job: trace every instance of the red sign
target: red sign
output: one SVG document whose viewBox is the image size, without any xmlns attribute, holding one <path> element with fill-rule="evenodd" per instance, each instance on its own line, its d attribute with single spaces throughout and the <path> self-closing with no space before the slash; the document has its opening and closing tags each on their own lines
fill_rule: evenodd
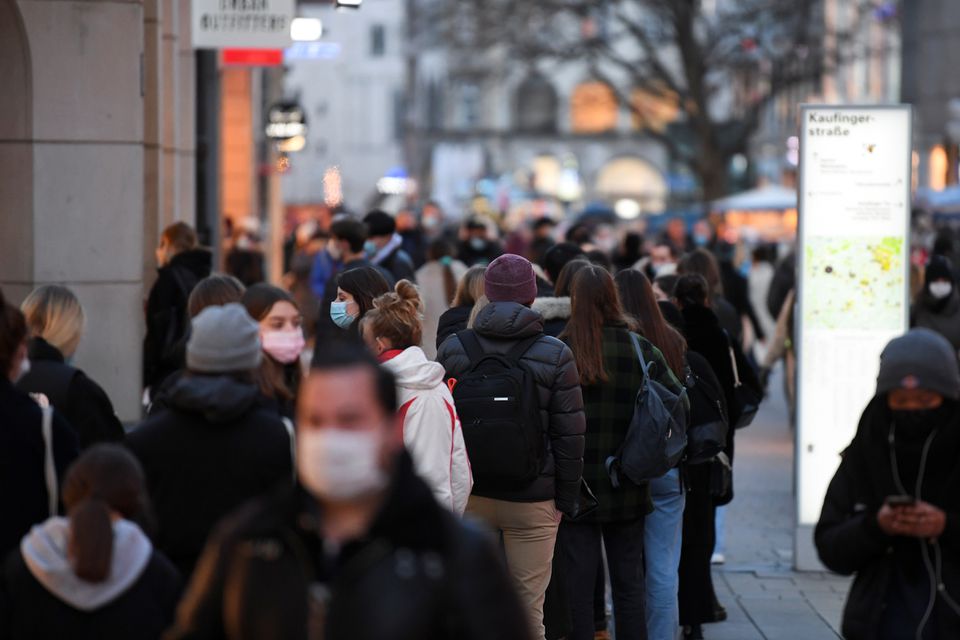
<svg viewBox="0 0 960 640">
<path fill-rule="evenodd" d="M 222 49 L 222 59 L 223 65 L 244 66 L 278 66 L 282 64 L 283 60 L 283 49 Z"/>
</svg>

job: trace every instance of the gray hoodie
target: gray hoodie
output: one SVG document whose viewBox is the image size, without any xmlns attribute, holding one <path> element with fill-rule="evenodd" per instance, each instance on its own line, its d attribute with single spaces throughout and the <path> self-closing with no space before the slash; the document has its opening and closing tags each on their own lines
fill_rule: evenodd
<svg viewBox="0 0 960 640">
<path fill-rule="evenodd" d="M 106 580 L 99 583 L 86 582 L 75 575 L 67 551 L 70 533 L 69 519 L 61 517 L 53 517 L 41 524 L 35 525 L 21 543 L 20 550 L 28 569 L 40 584 L 52 594 L 70 606 L 83 611 L 94 611 L 110 603 L 122 595 L 136 583 L 148 565 L 153 550 L 151 542 L 135 523 L 125 520 L 117 520 L 114 524 L 114 541 L 110 572 Z"/>
</svg>

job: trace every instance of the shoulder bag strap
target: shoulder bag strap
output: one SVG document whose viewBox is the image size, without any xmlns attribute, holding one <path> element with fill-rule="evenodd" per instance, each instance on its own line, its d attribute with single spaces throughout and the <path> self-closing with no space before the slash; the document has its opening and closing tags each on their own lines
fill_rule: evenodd
<svg viewBox="0 0 960 640">
<path fill-rule="evenodd" d="M 735 387 L 741 387 L 742 385 L 739 375 L 736 356 L 733 346 L 728 346 L 731 361 Z"/>
<path fill-rule="evenodd" d="M 644 357 L 639 339 L 639 337 L 633 332 L 629 332 L 634 348 L 640 362 L 644 376 L 647 377 L 649 374 L 649 366 Z"/>
<path fill-rule="evenodd" d="M 288 417 L 281 417 L 281 420 L 289 437 L 294 481 L 296 481 L 297 475 L 296 440 L 294 424 Z"/>
<path fill-rule="evenodd" d="M 42 413 L 42 434 L 44 442 L 44 471 L 46 487 L 48 495 L 48 512 L 51 517 L 57 515 L 59 499 L 58 492 L 58 485 L 53 448 L 53 435 L 52 431 L 53 411 L 52 407 L 41 407 Z"/>
<path fill-rule="evenodd" d="M 484 355 L 483 349 L 476 335 L 475 331 L 468 329 L 460 331 L 455 334 L 459 339 L 464 348 L 467 357 L 471 365 L 476 364 Z"/>
</svg>

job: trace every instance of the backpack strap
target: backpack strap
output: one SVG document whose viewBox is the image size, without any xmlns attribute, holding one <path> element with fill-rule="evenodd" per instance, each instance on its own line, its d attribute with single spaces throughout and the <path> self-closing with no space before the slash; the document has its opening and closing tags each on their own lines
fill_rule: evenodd
<svg viewBox="0 0 960 640">
<path fill-rule="evenodd" d="M 467 357 L 471 365 L 476 364 L 484 355 L 483 349 L 476 335 L 475 331 L 468 329 L 460 331 L 455 334 L 461 342 L 464 348 Z"/>
<path fill-rule="evenodd" d="M 54 456 L 53 441 L 53 432 L 52 428 L 54 411 L 52 406 L 41 407 L 42 415 L 41 431 L 44 443 L 44 473 L 48 499 L 48 512 L 50 517 L 57 515 L 59 502 L 58 485 Z"/>
<path fill-rule="evenodd" d="M 531 347 L 539 341 L 543 334 L 539 333 L 515 344 L 506 354 L 506 358 L 514 364 L 518 364 L 520 360 Z"/>
</svg>

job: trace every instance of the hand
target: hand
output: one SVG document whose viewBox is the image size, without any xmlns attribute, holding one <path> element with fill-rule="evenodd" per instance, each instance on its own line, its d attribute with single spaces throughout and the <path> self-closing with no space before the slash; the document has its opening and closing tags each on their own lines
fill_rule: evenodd
<svg viewBox="0 0 960 640">
<path fill-rule="evenodd" d="M 920 501 L 910 506 L 891 507 L 885 504 L 880 510 L 877 515 L 878 524 L 883 531 L 889 535 L 903 536 L 921 538 L 937 538 L 943 533 L 946 523 L 946 517 L 944 512 L 938 508 L 928 503 Z"/>
</svg>

